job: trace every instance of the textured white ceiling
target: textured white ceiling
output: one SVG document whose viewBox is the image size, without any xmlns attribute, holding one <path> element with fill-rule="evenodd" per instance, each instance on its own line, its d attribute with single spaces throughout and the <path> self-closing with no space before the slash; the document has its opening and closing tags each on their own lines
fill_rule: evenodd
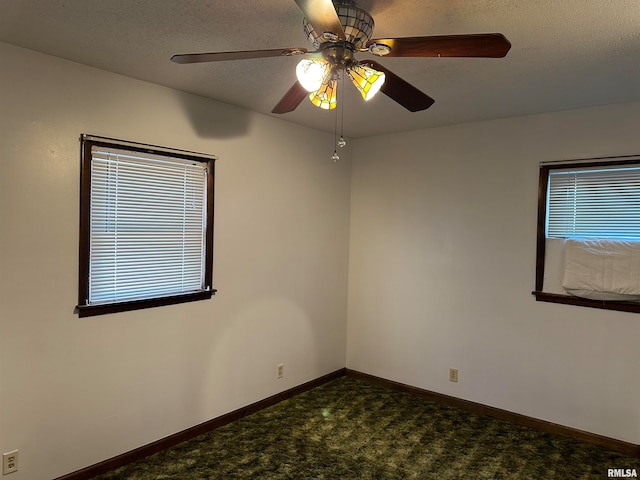
<svg viewBox="0 0 640 480">
<path fill-rule="evenodd" d="M 356 137 L 603 104 L 640 100 L 640 1 L 631 0 L 356 0 L 356 5 L 371 12 L 376 22 L 373 38 L 501 32 L 512 42 L 512 49 L 504 59 L 428 58 L 375 58 L 437 101 L 426 111 L 411 113 L 381 94 L 366 104 L 350 84 L 344 83 L 344 131 L 347 136 Z M 173 64 L 168 58 L 177 53 L 224 51 L 298 47 L 311 48 L 302 29 L 303 15 L 293 0 L 5 0 L 0 3 L 0 41 L 211 98 L 270 115 L 270 111 L 295 80 L 296 58 L 276 58 L 184 65 Z M 336 113 L 323 111 L 304 101 L 295 112 L 277 116 L 284 120 L 333 132 Z"/>
</svg>

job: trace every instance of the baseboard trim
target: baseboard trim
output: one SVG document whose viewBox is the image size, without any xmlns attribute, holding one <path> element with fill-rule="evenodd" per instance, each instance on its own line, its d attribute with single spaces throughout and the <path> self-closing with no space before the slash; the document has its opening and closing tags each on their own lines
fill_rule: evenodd
<svg viewBox="0 0 640 480">
<path fill-rule="evenodd" d="M 56 480 L 89 480 L 96 476 L 100 475 L 137 461 L 191 439 L 202 434 L 207 433 L 278 403 L 282 401 L 315 388 L 338 378 L 345 376 L 347 370 L 343 368 L 249 405 L 164 438 L 120 455 L 55 479 Z"/>
<path fill-rule="evenodd" d="M 347 376 L 419 396 L 434 401 L 476 413 L 486 415 L 516 424 L 567 437 L 576 440 L 597 445 L 603 448 L 640 458 L 640 445 L 635 444 L 576 429 L 490 406 L 431 391 L 346 368 L 343 368 L 310 381 L 208 421 L 117 456 L 55 479 L 56 480 L 87 480 L 137 461 L 205 433 L 209 432 L 276 404 L 284 400 L 313 389 L 338 378 Z"/>
<path fill-rule="evenodd" d="M 489 416 L 515 424 L 528 427 L 580 441 L 593 444 L 610 450 L 619 452 L 629 456 L 640 457 L 640 445 L 627 442 L 538 419 L 524 415 L 439 393 L 434 392 L 349 369 L 345 369 L 346 376 L 355 378 L 423 397 L 441 403 L 476 413 Z"/>
</svg>

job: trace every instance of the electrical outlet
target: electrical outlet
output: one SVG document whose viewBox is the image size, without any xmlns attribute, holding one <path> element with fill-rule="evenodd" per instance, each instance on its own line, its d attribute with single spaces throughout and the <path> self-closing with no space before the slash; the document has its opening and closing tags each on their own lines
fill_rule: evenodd
<svg viewBox="0 0 640 480">
<path fill-rule="evenodd" d="M 2 468 L 3 475 L 9 474 L 18 471 L 18 449 L 13 451 L 9 452 L 3 454 L 3 470 Z"/>
<path fill-rule="evenodd" d="M 449 378 L 450 382 L 458 382 L 458 369 L 456 368 L 450 368 L 449 373 Z"/>
<path fill-rule="evenodd" d="M 282 379 L 284 376 L 284 364 L 279 364 L 277 365 L 276 374 L 276 378 L 278 379 Z"/>
</svg>

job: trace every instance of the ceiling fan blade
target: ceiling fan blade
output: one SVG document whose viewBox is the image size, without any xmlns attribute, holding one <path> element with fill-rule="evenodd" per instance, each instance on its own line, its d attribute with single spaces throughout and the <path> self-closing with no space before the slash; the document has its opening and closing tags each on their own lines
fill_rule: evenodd
<svg viewBox="0 0 640 480">
<path fill-rule="evenodd" d="M 360 63 L 366 64 L 372 67 L 376 70 L 381 71 L 385 73 L 385 81 L 380 91 L 410 111 L 415 112 L 427 109 L 436 101 L 422 92 L 377 62 L 367 60 Z"/>
<path fill-rule="evenodd" d="M 341 23 L 334 6 L 331 0 L 295 0 L 298 7 L 302 10 L 310 24 L 319 35 L 328 32 L 335 34 L 341 39 L 346 39 L 345 34 Z"/>
<path fill-rule="evenodd" d="M 304 48 L 291 48 L 287 49 L 254 50 L 246 51 L 222 52 L 204 53 L 182 54 L 173 55 L 170 60 L 175 63 L 184 64 L 208 62 L 262 58 L 284 56 L 302 55 L 309 52 Z"/>
<path fill-rule="evenodd" d="M 309 95 L 309 92 L 302 87 L 299 82 L 296 81 L 290 89 L 285 94 L 274 108 L 273 107 L 272 113 L 281 114 L 290 112 L 296 109 L 299 104 Z"/>
<path fill-rule="evenodd" d="M 383 39 L 372 39 L 367 44 L 367 48 L 371 45 L 386 45 L 392 49 L 386 56 L 393 57 L 471 57 L 500 58 L 505 56 L 511 47 L 511 43 L 501 33 L 489 33 L 487 34 L 478 34 L 456 35 L 411 37 Z"/>
</svg>

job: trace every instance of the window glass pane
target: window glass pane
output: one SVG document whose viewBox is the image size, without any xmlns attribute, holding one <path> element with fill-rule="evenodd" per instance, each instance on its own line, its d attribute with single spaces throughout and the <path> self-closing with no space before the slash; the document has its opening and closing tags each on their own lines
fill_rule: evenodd
<svg viewBox="0 0 640 480">
<path fill-rule="evenodd" d="M 610 238 L 640 240 L 640 164 L 631 166 L 601 167 L 555 170 L 549 172 L 547 199 L 547 213 L 546 234 L 547 238 Z"/>
<path fill-rule="evenodd" d="M 207 175 L 207 163 L 93 145 L 91 153 L 90 247 L 89 270 L 89 293 L 88 304 L 103 304 L 178 295 L 205 290 L 205 247 Z"/>
</svg>

